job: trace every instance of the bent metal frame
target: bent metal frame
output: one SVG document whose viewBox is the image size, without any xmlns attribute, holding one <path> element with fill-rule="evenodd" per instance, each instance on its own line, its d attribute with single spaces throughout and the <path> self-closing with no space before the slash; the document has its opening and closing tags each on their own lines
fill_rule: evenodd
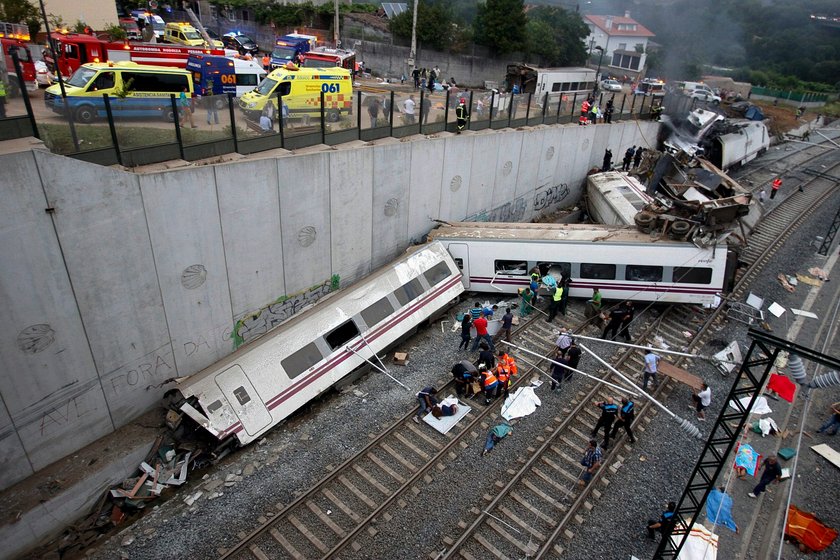
<svg viewBox="0 0 840 560">
<path fill-rule="evenodd" d="M 669 538 L 661 539 L 653 560 L 677 558 L 689 535 L 694 522 L 699 520 L 703 508 L 715 481 L 721 473 L 748 418 L 750 409 L 754 404 L 771 372 L 778 354 L 784 350 L 814 364 L 820 364 L 830 369 L 840 370 L 840 360 L 751 328 L 747 333 L 752 342 L 719 414 L 679 501 L 676 510 L 677 523 Z M 748 407 L 741 406 L 739 399 L 747 396 L 751 397 Z M 730 402 L 734 403 L 735 409 L 729 406 Z M 732 429 L 730 422 L 738 426 Z"/>
</svg>

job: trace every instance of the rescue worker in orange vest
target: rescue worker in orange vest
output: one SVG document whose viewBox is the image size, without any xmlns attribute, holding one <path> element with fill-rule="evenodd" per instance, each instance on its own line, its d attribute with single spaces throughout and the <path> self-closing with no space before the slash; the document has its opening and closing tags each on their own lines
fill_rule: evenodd
<svg viewBox="0 0 840 560">
<path fill-rule="evenodd" d="M 518 369 L 514 359 L 503 350 L 500 350 L 498 354 L 496 373 L 500 384 L 500 388 L 505 398 L 507 398 L 509 394 L 509 387 L 510 377 L 518 374 Z"/>
<path fill-rule="evenodd" d="M 589 112 L 591 105 L 588 99 L 585 99 L 581 106 L 581 114 L 579 120 L 579 125 L 588 125 L 588 120 Z"/>
<path fill-rule="evenodd" d="M 782 184 L 782 180 L 780 177 L 777 177 L 773 180 L 772 184 L 772 188 L 770 198 L 771 200 L 775 198 L 776 195 Z"/>
<path fill-rule="evenodd" d="M 270 71 L 270 56 L 266 53 L 262 58 L 262 64 L 265 71 L 268 72 Z"/>
<path fill-rule="evenodd" d="M 493 372 L 485 368 L 480 368 L 479 372 L 482 380 L 482 384 L 485 396 L 485 404 L 488 405 L 491 403 L 491 397 L 496 397 L 499 386 L 499 380 Z"/>
</svg>

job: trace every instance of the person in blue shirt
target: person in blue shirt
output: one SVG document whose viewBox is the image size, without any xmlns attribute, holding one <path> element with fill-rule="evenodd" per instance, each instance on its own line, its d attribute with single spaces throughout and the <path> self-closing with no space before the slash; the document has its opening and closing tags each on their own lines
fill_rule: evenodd
<svg viewBox="0 0 840 560">
<path fill-rule="evenodd" d="M 658 521 L 654 520 L 648 520 L 647 529 L 647 537 L 652 540 L 655 539 L 655 531 L 659 531 L 662 535 L 664 539 L 668 538 L 675 525 L 676 521 L 675 513 L 676 509 L 676 502 L 668 502 L 666 511 L 663 512 Z"/>
<path fill-rule="evenodd" d="M 618 413 L 618 420 L 614 425 L 611 435 L 612 439 L 616 437 L 619 428 L 623 427 L 629 438 L 630 443 L 635 443 L 635 438 L 631 428 L 633 421 L 635 412 L 634 408 L 635 408 L 633 401 L 626 397 L 621 399 L 621 406 Z"/>
<path fill-rule="evenodd" d="M 475 302 L 474 307 L 470 309 L 470 313 L 474 322 L 475 319 L 478 319 L 481 314 L 482 310 L 482 306 L 479 302 Z"/>
<path fill-rule="evenodd" d="M 610 433 L 612 426 L 618 412 L 619 407 L 615 403 L 613 397 L 609 397 L 605 400 L 594 404 L 602 410 L 601 416 L 591 434 L 592 437 L 596 437 L 601 427 L 604 427 L 605 437 L 603 446 L 603 449 L 608 449 L 609 445 Z"/>
</svg>

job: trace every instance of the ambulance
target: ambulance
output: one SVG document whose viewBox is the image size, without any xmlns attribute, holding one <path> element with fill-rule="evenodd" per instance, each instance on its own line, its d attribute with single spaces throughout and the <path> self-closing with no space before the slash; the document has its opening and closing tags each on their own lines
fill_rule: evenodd
<svg viewBox="0 0 840 560">
<path fill-rule="evenodd" d="M 320 102 L 321 93 L 324 93 L 324 108 L 326 121 L 337 122 L 343 114 L 350 114 L 352 110 L 352 83 L 350 71 L 344 68 L 300 68 L 290 63 L 269 73 L 256 89 L 243 95 L 239 100 L 239 106 L 247 118 L 257 120 L 269 99 L 278 108 L 278 97 L 282 96 L 291 118 L 305 116 L 319 119 L 321 113 Z"/>
<path fill-rule="evenodd" d="M 184 22 L 171 22 L 166 24 L 164 32 L 164 42 L 178 44 L 195 47 L 204 46 L 206 42 L 198 30 L 188 23 Z M 224 46 L 221 40 L 214 40 L 210 48 L 219 48 L 223 50 Z"/>
<path fill-rule="evenodd" d="M 193 73 L 193 79 L 197 93 L 202 96 L 209 95 L 223 95 L 232 94 L 237 97 L 254 90 L 267 74 L 262 66 L 249 57 L 228 57 L 199 54 L 189 56 L 186 68 Z"/>
<path fill-rule="evenodd" d="M 178 97 L 186 89 L 187 97 L 192 97 L 193 91 L 192 73 L 184 69 L 168 67 L 140 65 L 130 62 L 87 63 L 82 65 L 65 84 L 66 103 L 76 122 L 87 124 L 107 114 L 103 94 L 109 97 L 112 113 L 116 117 L 141 117 L 162 118 L 169 121 L 175 119 L 170 96 Z M 45 106 L 61 116 L 65 113 L 65 100 L 59 85 L 53 85 L 45 91 Z"/>
</svg>

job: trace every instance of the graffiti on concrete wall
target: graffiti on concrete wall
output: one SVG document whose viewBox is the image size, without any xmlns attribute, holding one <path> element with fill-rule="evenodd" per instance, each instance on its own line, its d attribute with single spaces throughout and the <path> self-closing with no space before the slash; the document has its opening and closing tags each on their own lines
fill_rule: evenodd
<svg viewBox="0 0 840 560">
<path fill-rule="evenodd" d="M 545 209 L 566 199 L 570 193 L 570 189 L 567 183 L 561 183 L 561 184 L 549 187 L 543 190 L 538 190 L 535 195 L 534 202 L 534 211 L 540 211 Z"/>
<path fill-rule="evenodd" d="M 334 274 L 330 279 L 321 284 L 316 285 L 295 294 L 285 295 L 255 312 L 248 314 L 235 322 L 232 334 L 234 349 L 262 335 L 303 309 L 313 304 L 325 295 L 339 288 L 340 278 L 339 274 Z"/>
<path fill-rule="evenodd" d="M 464 221 L 487 222 L 515 222 L 520 221 L 524 218 L 527 205 L 524 197 L 519 197 L 513 201 L 504 204 L 490 210 L 483 210 L 473 215 L 466 217 Z"/>
</svg>

